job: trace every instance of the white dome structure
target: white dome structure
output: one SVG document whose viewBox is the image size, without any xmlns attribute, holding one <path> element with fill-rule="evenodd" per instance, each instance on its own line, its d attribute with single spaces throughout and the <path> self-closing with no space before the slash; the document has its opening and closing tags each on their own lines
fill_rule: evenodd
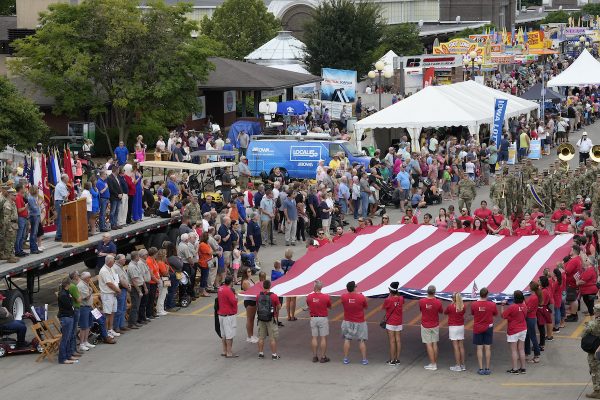
<svg viewBox="0 0 600 400">
<path fill-rule="evenodd" d="M 305 47 L 304 43 L 294 37 L 290 31 L 279 31 L 276 37 L 275 37 L 245 57 L 245 60 L 252 63 L 264 65 L 273 65 L 296 64 L 301 63 L 305 55 Z"/>
</svg>

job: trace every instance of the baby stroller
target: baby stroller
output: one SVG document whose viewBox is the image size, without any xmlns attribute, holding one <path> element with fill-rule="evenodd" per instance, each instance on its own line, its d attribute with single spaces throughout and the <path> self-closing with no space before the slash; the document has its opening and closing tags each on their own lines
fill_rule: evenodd
<svg viewBox="0 0 600 400">
<path fill-rule="evenodd" d="M 94 318 L 92 316 L 92 323 L 90 328 L 90 332 L 88 338 L 88 342 L 93 345 L 97 345 L 100 340 L 102 336 L 102 327 L 100 322 Z"/>
<path fill-rule="evenodd" d="M 189 286 L 195 284 L 191 280 L 187 272 L 185 270 L 180 272 L 176 272 L 176 277 L 179 281 L 178 292 L 178 305 L 183 308 L 187 308 L 191 302 L 191 297 L 189 294 Z"/>
<path fill-rule="evenodd" d="M 258 266 L 255 258 L 256 258 L 254 253 L 248 253 L 242 252 L 241 255 L 241 261 L 243 266 L 251 269 L 253 275 L 260 271 L 260 267 Z"/>
</svg>

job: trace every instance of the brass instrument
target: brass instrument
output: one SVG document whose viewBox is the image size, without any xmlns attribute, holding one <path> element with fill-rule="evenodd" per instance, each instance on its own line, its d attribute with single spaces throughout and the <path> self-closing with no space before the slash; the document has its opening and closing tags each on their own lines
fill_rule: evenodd
<svg viewBox="0 0 600 400">
<path fill-rule="evenodd" d="M 563 161 L 567 162 L 571 160 L 575 155 L 576 151 L 575 152 L 575 148 L 572 144 L 568 143 L 564 143 L 560 145 L 559 145 L 557 149 L 558 158 Z"/>
<path fill-rule="evenodd" d="M 600 163 L 600 145 L 594 145 L 591 149 L 589 153 L 590 159 L 595 162 L 598 163 Z"/>
</svg>

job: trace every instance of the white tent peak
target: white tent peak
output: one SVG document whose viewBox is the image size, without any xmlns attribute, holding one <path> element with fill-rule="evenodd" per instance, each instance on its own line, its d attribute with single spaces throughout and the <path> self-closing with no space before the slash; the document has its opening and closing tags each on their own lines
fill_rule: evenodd
<svg viewBox="0 0 600 400">
<path fill-rule="evenodd" d="M 275 37 L 255 50 L 245 57 L 245 60 L 257 64 L 277 64 L 298 63 L 302 61 L 305 55 L 305 47 L 304 43 L 293 36 L 291 31 L 279 31 Z"/>
<path fill-rule="evenodd" d="M 393 66 L 394 58 L 398 57 L 398 55 L 392 50 L 390 50 L 378 60 L 383 62 L 385 66 L 384 71 L 393 71 Z"/>
<path fill-rule="evenodd" d="M 557 76 L 549 80 L 547 84 L 548 87 L 563 87 L 578 86 L 595 85 L 600 84 L 600 63 L 591 55 L 587 49 L 583 49 L 583 50 L 576 60 L 567 68 Z"/>
</svg>

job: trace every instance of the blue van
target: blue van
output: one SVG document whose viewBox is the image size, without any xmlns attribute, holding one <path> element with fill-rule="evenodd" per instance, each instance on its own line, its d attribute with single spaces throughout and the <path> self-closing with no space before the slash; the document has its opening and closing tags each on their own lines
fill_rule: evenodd
<svg viewBox="0 0 600 400">
<path fill-rule="evenodd" d="M 270 174 L 275 167 L 279 167 L 283 172 L 287 171 L 289 177 L 296 179 L 315 179 L 316 171 L 320 159 L 324 161 L 327 166 L 334 155 L 343 151 L 351 164 L 355 162 L 363 165 L 367 168 L 369 167 L 370 157 L 364 156 L 353 143 L 324 136 L 283 136 L 259 135 L 252 136 L 247 151 L 248 165 L 253 176 L 259 176 L 263 171 Z"/>
</svg>

